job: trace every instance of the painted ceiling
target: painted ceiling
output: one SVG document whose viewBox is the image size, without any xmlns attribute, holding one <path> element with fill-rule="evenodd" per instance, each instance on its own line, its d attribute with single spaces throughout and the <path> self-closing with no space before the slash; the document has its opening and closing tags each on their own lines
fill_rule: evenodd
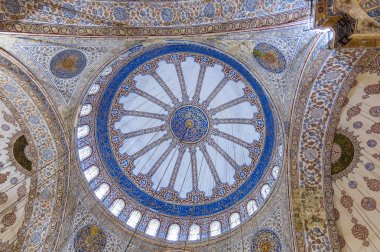
<svg viewBox="0 0 380 252">
<path fill-rule="evenodd" d="M 310 2 L 298 0 L 138 1 L 92 1 L 86 0 L 44 1 L 0 0 L 0 157 L 0 251 L 73 251 L 237 251 L 377 251 L 379 247 L 379 146 L 379 50 L 351 49 L 331 50 L 327 47 L 342 30 L 313 29 L 313 20 L 318 26 L 333 17 L 350 15 L 347 31 L 355 24 L 355 32 L 378 33 L 379 1 L 317 1 L 318 8 L 310 9 Z"/>
</svg>

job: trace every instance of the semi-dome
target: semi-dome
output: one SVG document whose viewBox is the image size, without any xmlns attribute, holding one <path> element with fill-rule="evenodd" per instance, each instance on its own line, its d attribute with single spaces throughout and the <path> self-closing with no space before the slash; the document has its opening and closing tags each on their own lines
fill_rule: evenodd
<svg viewBox="0 0 380 252">
<path fill-rule="evenodd" d="M 129 229 L 135 229 L 146 235 L 172 241 L 195 241 L 222 234 L 245 222 L 263 206 L 276 182 L 282 163 L 283 140 L 281 127 L 269 97 L 255 77 L 244 65 L 225 53 L 204 45 L 186 42 L 174 42 L 146 47 L 138 46 L 124 53 L 106 67 L 98 76 L 88 91 L 81 108 L 77 128 L 77 152 L 84 175 L 98 200 Z"/>
</svg>

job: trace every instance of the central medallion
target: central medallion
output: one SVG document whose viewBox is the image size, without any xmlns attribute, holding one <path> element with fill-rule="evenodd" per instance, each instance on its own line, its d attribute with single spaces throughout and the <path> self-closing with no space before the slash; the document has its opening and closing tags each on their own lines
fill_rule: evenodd
<svg viewBox="0 0 380 252">
<path fill-rule="evenodd" d="M 208 119 L 206 115 L 200 108 L 190 105 L 186 105 L 175 110 L 171 118 L 170 127 L 174 135 L 180 142 L 187 143 L 196 143 L 203 139 L 206 136 L 209 129 L 209 123 Z"/>
</svg>

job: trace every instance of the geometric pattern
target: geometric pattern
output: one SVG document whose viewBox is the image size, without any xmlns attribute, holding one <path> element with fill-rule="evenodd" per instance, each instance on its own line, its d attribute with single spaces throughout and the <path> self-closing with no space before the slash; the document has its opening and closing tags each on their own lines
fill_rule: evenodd
<svg viewBox="0 0 380 252">
<path fill-rule="evenodd" d="M 60 94 L 65 103 L 69 104 L 72 96 L 76 90 L 77 86 L 81 83 L 82 76 L 85 69 L 91 67 L 102 55 L 105 51 L 105 47 L 69 46 L 55 46 L 43 44 L 44 45 L 16 45 L 29 56 L 32 61 L 36 63 L 45 74 L 47 78 L 51 81 Z M 70 52 L 74 53 L 79 56 L 80 69 L 77 69 L 75 75 L 70 74 L 62 75 L 56 74 L 59 72 L 56 66 L 51 65 L 51 63 L 56 63 L 59 58 Z"/>
</svg>

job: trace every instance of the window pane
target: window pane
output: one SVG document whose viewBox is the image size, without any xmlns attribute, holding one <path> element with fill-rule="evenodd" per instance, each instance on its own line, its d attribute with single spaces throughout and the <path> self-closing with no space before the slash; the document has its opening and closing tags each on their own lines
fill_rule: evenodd
<svg viewBox="0 0 380 252">
<path fill-rule="evenodd" d="M 179 237 L 180 230 L 180 226 L 176 224 L 172 224 L 169 228 L 168 230 L 167 237 L 166 239 L 172 241 L 178 241 Z"/>
<path fill-rule="evenodd" d="M 90 96 L 91 95 L 97 93 L 99 91 L 100 87 L 98 84 L 93 84 L 95 85 L 92 85 L 89 91 Z"/>
<path fill-rule="evenodd" d="M 265 199 L 267 198 L 270 192 L 270 186 L 267 184 L 263 185 L 263 186 L 261 190 L 262 197 Z"/>
<path fill-rule="evenodd" d="M 92 151 L 91 147 L 87 145 L 78 150 L 78 153 L 80 161 L 82 161 L 89 157 L 91 155 Z"/>
<path fill-rule="evenodd" d="M 156 236 L 157 234 L 157 232 L 160 226 L 160 222 L 156 219 L 151 219 L 153 220 L 150 220 L 146 229 L 145 233 L 151 236 Z"/>
<path fill-rule="evenodd" d="M 188 240 L 192 241 L 197 240 L 201 239 L 200 238 L 200 226 L 195 224 L 191 225 L 191 226 L 189 230 L 189 235 Z"/>
<path fill-rule="evenodd" d="M 247 211 L 250 216 L 258 209 L 256 202 L 257 201 L 252 200 L 248 202 L 247 205 Z"/>
<path fill-rule="evenodd" d="M 77 138 L 79 139 L 88 135 L 89 131 L 89 129 L 90 129 L 88 125 L 85 125 L 78 127 L 77 132 Z"/>
<path fill-rule="evenodd" d="M 277 179 L 279 174 L 279 166 L 274 166 L 272 170 L 272 174 L 275 179 Z"/>
<path fill-rule="evenodd" d="M 109 208 L 110 210 L 114 215 L 118 217 L 123 209 L 124 209 L 125 205 L 125 204 L 124 200 L 120 199 L 116 199 L 113 203 Z"/>
<path fill-rule="evenodd" d="M 110 188 L 108 184 L 102 183 L 104 184 L 102 184 L 95 190 L 95 194 L 99 200 L 103 200 L 108 194 L 110 190 Z"/>
<path fill-rule="evenodd" d="M 240 224 L 240 217 L 239 213 L 233 213 L 230 217 L 230 227 L 231 229 L 234 228 Z"/>
<path fill-rule="evenodd" d="M 88 168 L 84 171 L 84 174 L 88 182 L 92 181 L 97 175 L 98 177 L 99 171 L 99 170 L 97 166 L 92 166 Z"/>
<path fill-rule="evenodd" d="M 85 116 L 89 114 L 92 110 L 92 108 L 91 104 L 85 104 L 82 108 L 80 114 L 80 116 Z"/>
<path fill-rule="evenodd" d="M 221 234 L 221 223 L 219 221 L 215 221 L 211 223 L 210 226 L 210 236 L 217 236 L 217 235 Z"/>
<path fill-rule="evenodd" d="M 135 228 L 139 222 L 142 216 L 140 212 L 136 210 L 135 210 L 131 212 L 129 219 L 128 219 L 126 224 L 133 228 Z"/>
</svg>

